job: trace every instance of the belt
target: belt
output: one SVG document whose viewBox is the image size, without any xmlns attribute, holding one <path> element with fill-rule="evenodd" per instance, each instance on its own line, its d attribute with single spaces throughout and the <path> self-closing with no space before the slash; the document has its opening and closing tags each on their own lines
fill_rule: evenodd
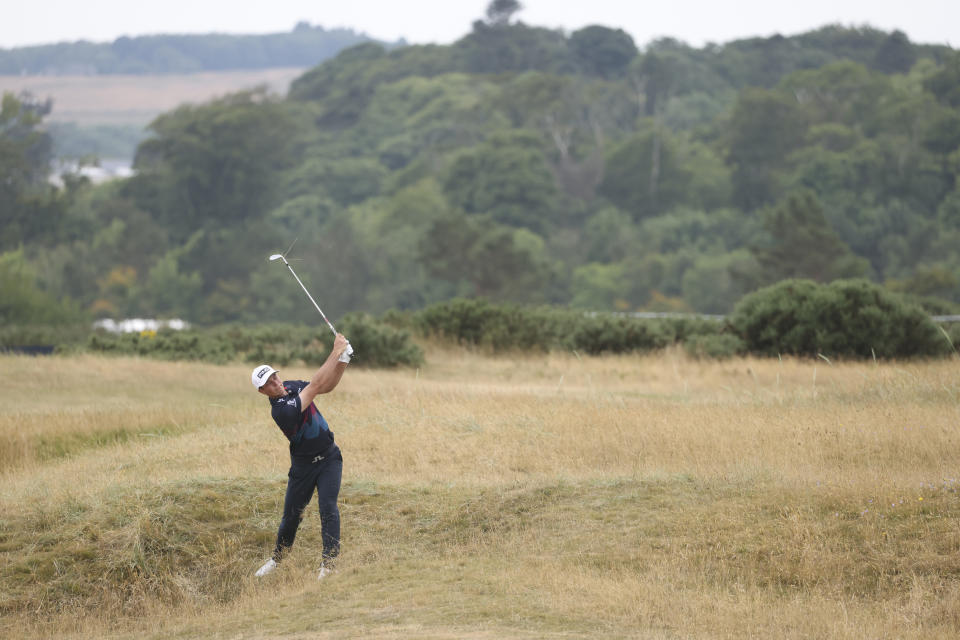
<svg viewBox="0 0 960 640">
<path fill-rule="evenodd" d="M 303 464 L 314 464 L 322 461 L 334 455 L 338 450 L 337 446 L 334 444 L 331 448 L 324 452 L 324 454 L 315 456 L 311 458 L 306 456 L 291 456 L 292 462 Z"/>
</svg>

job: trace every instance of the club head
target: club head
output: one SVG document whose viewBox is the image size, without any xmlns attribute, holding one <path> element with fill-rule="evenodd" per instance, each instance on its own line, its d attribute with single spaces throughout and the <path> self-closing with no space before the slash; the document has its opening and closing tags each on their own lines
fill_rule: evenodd
<svg viewBox="0 0 960 640">
<path fill-rule="evenodd" d="M 271 261 L 275 261 L 279 259 L 284 259 L 284 256 L 281 254 L 274 254 L 269 257 L 270 262 Z M 286 262 L 285 259 L 284 262 Z"/>
</svg>

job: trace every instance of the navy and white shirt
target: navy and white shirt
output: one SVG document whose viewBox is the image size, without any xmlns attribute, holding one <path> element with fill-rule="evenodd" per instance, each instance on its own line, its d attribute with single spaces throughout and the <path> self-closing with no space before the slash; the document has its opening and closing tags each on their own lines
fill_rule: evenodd
<svg viewBox="0 0 960 640">
<path fill-rule="evenodd" d="M 282 382 L 286 392 L 285 396 L 270 400 L 273 419 L 290 442 L 290 453 L 293 458 L 311 459 L 319 455 L 327 456 L 334 445 L 334 436 L 326 421 L 313 402 L 303 411 L 299 394 L 308 383 L 301 380 L 291 380 Z"/>
</svg>

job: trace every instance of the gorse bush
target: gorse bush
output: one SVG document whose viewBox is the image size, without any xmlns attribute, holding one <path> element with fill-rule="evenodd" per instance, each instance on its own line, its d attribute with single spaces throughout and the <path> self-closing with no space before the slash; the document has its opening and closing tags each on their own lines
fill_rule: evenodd
<svg viewBox="0 0 960 640">
<path fill-rule="evenodd" d="M 75 323 L 64 325 L 30 324 L 7 324 L 0 326 L 0 350 L 12 349 L 16 350 L 29 346 L 36 346 L 55 347 L 58 352 L 73 350 L 86 341 L 89 334 L 89 328 L 87 324 Z"/>
<path fill-rule="evenodd" d="M 341 331 L 348 337 L 355 351 L 352 361 L 365 366 L 377 367 L 418 366 L 424 363 L 424 357 L 422 349 L 411 341 L 410 332 L 377 321 L 373 316 L 363 313 L 353 313 L 345 316 L 339 323 Z M 328 334 L 331 347 L 333 338 L 332 334 Z"/>
<path fill-rule="evenodd" d="M 300 363 L 317 367 L 326 360 L 332 347 L 333 335 L 325 326 L 321 328 L 282 324 L 271 324 L 251 327 L 232 325 L 181 331 L 166 330 L 124 334 L 94 333 L 87 341 L 87 350 L 120 355 L 135 355 L 170 360 L 192 360 L 221 363 L 239 360 L 250 363 L 269 363 L 277 367 Z M 372 317 L 362 314 L 345 316 L 338 329 L 349 337 L 355 351 L 352 363 L 361 366 L 382 367 L 417 366 L 423 363 L 423 352 L 411 340 L 408 332 L 375 321 Z"/>
<path fill-rule="evenodd" d="M 418 312 L 389 312 L 379 319 L 364 313 L 347 314 L 337 325 L 355 347 L 354 365 L 374 367 L 419 366 L 425 361 L 422 349 L 411 339 L 411 333 L 493 353 L 516 351 L 568 351 L 590 355 L 649 352 L 680 344 L 693 357 L 721 358 L 748 353 L 763 356 L 787 355 L 868 358 L 896 358 L 942 356 L 955 352 L 960 344 L 960 322 L 938 327 L 921 307 L 894 293 L 863 280 L 845 280 L 822 286 L 810 280 L 788 280 L 746 296 L 725 321 L 692 315 L 648 319 L 619 313 L 590 313 L 564 308 L 492 303 L 482 299 L 455 299 L 433 305 Z M 253 326 L 227 325 L 184 331 L 165 330 L 116 335 L 98 331 L 84 338 L 84 331 L 69 327 L 13 326 L 0 328 L 0 348 L 28 344 L 54 344 L 59 351 L 82 348 L 98 352 L 135 355 L 171 360 L 193 360 L 221 363 L 239 361 L 286 366 L 297 363 L 318 367 L 327 357 L 332 346 L 333 334 L 324 326 L 269 324 Z"/>
<path fill-rule="evenodd" d="M 694 336 L 719 334 L 723 329 L 722 324 L 714 320 L 691 317 L 653 319 L 637 318 L 626 314 L 606 313 L 590 314 L 575 310 L 543 307 L 524 307 L 508 304 L 495 304 L 482 300 L 455 299 L 433 305 L 416 314 L 414 324 L 423 335 L 436 337 L 463 345 L 499 352 L 514 350 L 569 350 L 588 354 L 641 352 L 659 349 Z"/>
<path fill-rule="evenodd" d="M 413 315 L 412 326 L 423 335 L 495 352 L 514 350 L 565 350 L 588 354 L 649 352 L 679 343 L 693 357 L 727 357 L 748 353 L 763 356 L 786 354 L 806 356 L 898 358 L 940 356 L 950 353 L 955 345 L 960 345 L 960 324 L 939 329 L 923 309 L 892 292 L 864 280 L 841 280 L 825 286 L 808 280 L 788 280 L 746 296 L 726 321 L 692 315 L 660 318 L 641 318 L 627 314 L 582 312 L 568 309 L 497 304 L 482 300 L 457 299 L 433 305 Z"/>
<path fill-rule="evenodd" d="M 842 280 L 823 285 L 807 280 L 787 280 L 748 295 L 737 305 L 728 322 L 750 352 L 760 355 L 790 354 L 806 356 L 898 358 L 946 355 L 950 350 L 950 345 L 943 333 L 920 307 L 907 302 L 898 295 L 864 280 Z"/>
<path fill-rule="evenodd" d="M 223 364 L 233 359 L 236 352 L 232 345 L 221 336 L 204 331 L 176 331 L 165 329 L 157 332 L 145 331 L 137 333 L 114 334 L 103 332 L 97 332 L 91 335 L 86 346 L 88 350 L 115 355 L 136 355 L 168 360 L 194 360 Z"/>
<path fill-rule="evenodd" d="M 415 314 L 414 325 L 423 335 L 437 337 L 462 345 L 489 349 L 494 351 L 523 350 L 547 350 L 562 346 L 562 334 L 573 328 L 566 313 L 557 309 L 526 307 L 510 304 L 494 304 L 482 299 L 455 299 L 433 305 Z"/>
<path fill-rule="evenodd" d="M 674 334 L 660 321 L 643 321 L 627 316 L 615 316 L 606 314 L 585 317 L 577 325 L 569 339 L 569 344 L 574 350 L 593 355 L 604 353 L 621 353 L 637 351 L 649 351 L 663 348 L 674 342 Z"/>
</svg>

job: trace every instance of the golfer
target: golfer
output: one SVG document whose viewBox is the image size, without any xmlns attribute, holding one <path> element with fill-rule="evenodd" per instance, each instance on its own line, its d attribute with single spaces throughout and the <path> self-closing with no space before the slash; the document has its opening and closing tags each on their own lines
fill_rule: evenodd
<svg viewBox="0 0 960 640">
<path fill-rule="evenodd" d="M 260 365 L 252 371 L 252 383 L 258 392 L 269 397 L 273 419 L 289 441 L 291 461 L 283 511 L 273 555 L 255 574 L 259 578 L 274 571 L 288 550 L 292 547 L 303 513 L 315 490 L 317 494 L 323 544 L 322 561 L 318 578 L 323 578 L 329 573 L 340 548 L 340 519 L 337 501 L 341 483 L 342 457 L 331 430 L 313 402 L 317 395 L 331 392 L 338 384 L 349 362 L 352 349 L 344 336 L 337 332 L 330 355 L 308 382 L 295 380 L 281 381 L 276 370 L 268 365 Z"/>
</svg>

